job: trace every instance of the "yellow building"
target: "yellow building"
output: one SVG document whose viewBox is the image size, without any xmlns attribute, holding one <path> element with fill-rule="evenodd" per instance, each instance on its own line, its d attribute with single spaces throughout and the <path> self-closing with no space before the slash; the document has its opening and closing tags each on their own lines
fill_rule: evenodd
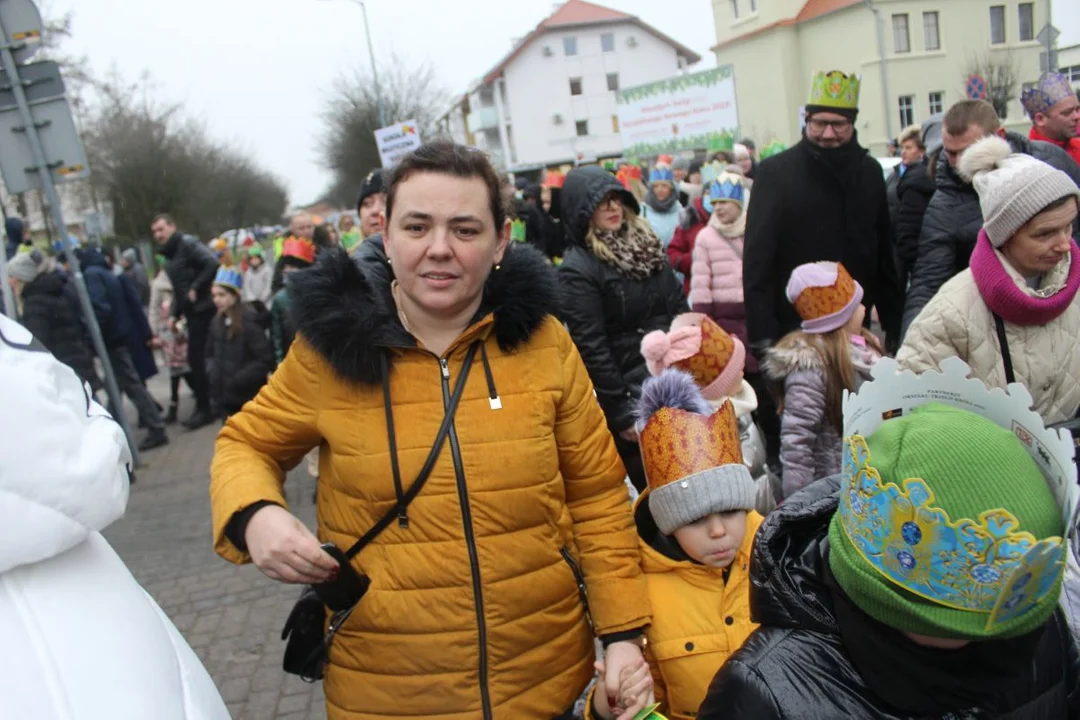
<svg viewBox="0 0 1080 720">
<path fill-rule="evenodd" d="M 740 132 L 755 139 L 760 147 L 774 137 L 790 145 L 801 137 L 800 110 L 807 100 L 812 74 L 816 71 L 842 70 L 863 76 L 858 125 L 860 143 L 876 155 L 883 155 L 888 137 L 895 137 L 906 124 L 918 123 L 965 97 L 965 80 L 975 63 L 1011 70 L 1016 77 L 1004 124 L 1025 134 L 1030 125 L 1018 100 L 1024 83 L 1038 80 L 1041 47 L 1034 37 L 1048 21 L 1048 1 L 1020 2 L 1013 0 L 752 0 L 713 0 L 717 39 L 714 49 L 718 63 L 734 65 Z"/>
</svg>

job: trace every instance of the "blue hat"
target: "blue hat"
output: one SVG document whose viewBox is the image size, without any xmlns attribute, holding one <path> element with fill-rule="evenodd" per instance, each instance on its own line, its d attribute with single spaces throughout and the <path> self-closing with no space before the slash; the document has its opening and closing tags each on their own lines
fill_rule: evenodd
<svg viewBox="0 0 1080 720">
<path fill-rule="evenodd" d="M 657 164 L 650 172 L 648 180 L 649 185 L 659 182 L 668 182 L 674 186 L 675 181 L 672 167 L 666 164 Z"/>
<path fill-rule="evenodd" d="M 705 207 L 711 209 L 714 201 L 729 201 L 737 203 L 742 207 L 745 199 L 745 187 L 740 176 L 730 173 L 723 173 L 709 185 L 703 201 Z"/>
<path fill-rule="evenodd" d="M 235 269 L 231 267 L 223 267 L 218 270 L 213 284 L 222 286 L 230 289 L 237 293 L 241 291 L 243 283 L 241 274 Z"/>
</svg>

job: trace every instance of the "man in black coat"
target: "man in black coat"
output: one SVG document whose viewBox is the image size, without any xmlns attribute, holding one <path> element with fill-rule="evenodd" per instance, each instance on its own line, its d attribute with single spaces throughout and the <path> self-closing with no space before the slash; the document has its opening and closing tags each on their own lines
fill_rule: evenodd
<svg viewBox="0 0 1080 720">
<path fill-rule="evenodd" d="M 148 326 L 134 295 L 134 288 L 126 289 L 119 278 L 108 268 L 101 250 L 95 247 L 86 247 L 77 251 L 87 289 L 120 392 L 128 396 L 137 409 L 140 422 L 149 429 L 148 434 L 139 445 L 139 450 L 148 450 L 168 443 L 160 410 L 140 377 L 131 352 L 131 343 L 145 331 L 143 343 L 149 339 Z"/>
<path fill-rule="evenodd" d="M 854 122 L 857 116 L 858 78 L 834 72 L 815 77 L 803 139 L 791 148 L 760 163 L 747 213 L 744 264 L 744 289 L 749 343 L 756 356 L 762 357 L 766 349 L 800 325 L 800 318 L 784 293 L 792 270 L 802 264 L 820 261 L 840 261 L 865 290 L 863 305 L 877 308 L 889 342 L 895 340 L 903 299 L 896 273 L 892 235 L 882 166 L 859 145 Z"/>
<path fill-rule="evenodd" d="M 956 103 L 945 114 L 942 131 L 943 150 L 937 162 L 935 182 L 936 190 L 928 205 L 922 220 L 917 253 L 904 309 L 901 337 L 923 308 L 945 283 L 968 266 L 983 220 L 979 199 L 972 185 L 961 178 L 955 170 L 962 152 L 982 138 L 996 133 L 1009 142 L 1014 152 L 1030 155 L 1064 172 L 1080 186 L 1080 168 L 1062 149 L 1050 144 L 1029 140 L 1021 135 L 1003 130 L 993 106 L 982 100 L 964 100 Z"/>
<path fill-rule="evenodd" d="M 196 396 L 196 411 L 183 425 L 189 429 L 195 429 L 213 422 L 209 394 L 209 384 L 205 363 L 205 351 L 208 333 L 215 311 L 211 296 L 211 287 L 218 268 L 218 262 L 211 251 L 195 237 L 183 235 L 170 216 L 163 214 L 156 217 L 151 226 L 152 233 L 166 259 L 165 270 L 174 288 L 172 319 L 173 324 L 182 316 L 187 319 L 188 359 L 191 370 L 190 381 Z"/>
</svg>

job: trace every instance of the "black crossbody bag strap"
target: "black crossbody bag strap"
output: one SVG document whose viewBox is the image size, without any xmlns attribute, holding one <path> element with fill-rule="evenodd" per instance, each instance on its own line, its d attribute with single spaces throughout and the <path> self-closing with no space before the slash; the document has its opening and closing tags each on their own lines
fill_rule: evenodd
<svg viewBox="0 0 1080 720">
<path fill-rule="evenodd" d="M 470 347 L 464 359 L 462 371 L 458 379 L 446 409 L 443 420 L 430 452 L 416 479 L 387 513 L 352 546 L 344 553 L 347 558 L 352 559 L 394 521 L 398 516 L 404 516 L 406 508 L 419 493 L 430 475 L 445 443 L 476 354 L 480 346 L 480 341 Z M 400 488 L 400 473 L 397 466 L 395 440 L 392 428 L 392 416 L 388 406 L 388 429 L 391 447 L 392 466 L 395 473 L 395 481 Z M 389 398 L 388 387 L 389 377 L 383 380 L 387 388 L 384 400 Z"/>
<path fill-rule="evenodd" d="M 1004 323 L 1002 318 L 996 313 L 992 313 L 995 323 L 998 340 L 1003 360 L 1006 380 L 1006 384 L 1013 384 L 1016 380 L 1010 350 L 1008 345 Z"/>
</svg>

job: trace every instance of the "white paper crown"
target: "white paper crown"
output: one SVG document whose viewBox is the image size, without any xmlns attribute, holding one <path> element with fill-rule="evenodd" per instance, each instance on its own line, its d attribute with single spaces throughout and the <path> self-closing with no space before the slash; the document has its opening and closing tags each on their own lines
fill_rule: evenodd
<svg viewBox="0 0 1080 720">
<path fill-rule="evenodd" d="M 1031 409 L 1033 401 L 1027 388 L 1019 383 L 1010 384 L 1007 391 L 998 388 L 988 389 L 983 382 L 970 376 L 972 370 L 956 356 L 942 359 L 940 372 L 928 371 L 917 375 L 909 370 L 900 371 L 896 361 L 885 357 L 872 367 L 873 382 L 863 383 L 858 393 L 844 392 L 843 409 L 845 438 L 856 434 L 868 439 L 884 421 L 906 415 L 913 409 L 930 402 L 942 403 L 977 414 L 1012 432 L 1023 444 L 1043 474 L 1061 509 L 1067 535 L 1075 542 L 1077 500 L 1080 496 L 1074 459 L 1075 446 L 1069 431 L 1047 428 L 1039 415 Z"/>
</svg>

